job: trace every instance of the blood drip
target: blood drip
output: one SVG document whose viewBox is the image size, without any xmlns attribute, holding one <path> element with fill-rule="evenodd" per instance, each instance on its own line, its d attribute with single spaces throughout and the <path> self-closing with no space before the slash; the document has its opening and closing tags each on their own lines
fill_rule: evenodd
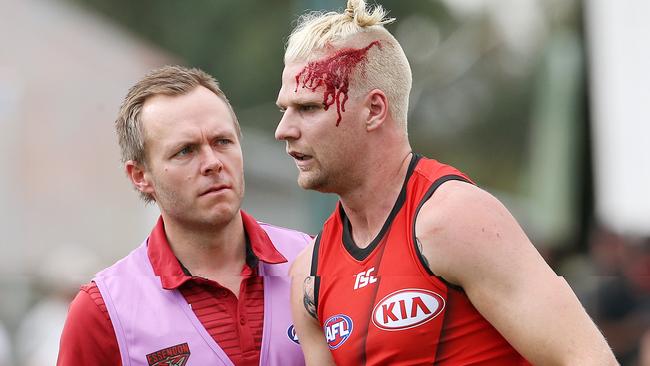
<svg viewBox="0 0 650 366">
<path fill-rule="evenodd" d="M 331 105 L 336 103 L 338 116 L 336 126 L 338 127 L 342 117 L 341 112 L 345 110 L 345 104 L 348 98 L 349 81 L 350 75 L 354 69 L 359 63 L 367 58 L 367 53 L 372 46 L 376 45 L 381 49 L 381 45 L 379 41 L 374 41 L 364 48 L 358 49 L 343 49 L 328 58 L 321 60 L 309 62 L 295 77 L 296 81 L 296 87 L 295 92 L 297 92 L 302 76 L 302 88 L 307 88 L 314 91 L 322 85 L 325 89 L 323 97 L 324 109 L 328 110 Z"/>
</svg>

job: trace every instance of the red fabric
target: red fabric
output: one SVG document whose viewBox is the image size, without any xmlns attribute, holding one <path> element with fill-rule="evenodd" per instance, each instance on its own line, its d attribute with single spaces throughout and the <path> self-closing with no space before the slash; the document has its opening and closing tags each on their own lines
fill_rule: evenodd
<svg viewBox="0 0 650 366">
<path fill-rule="evenodd" d="M 243 279 L 240 286 L 239 299 L 230 291 L 214 281 L 186 275 L 167 242 L 161 218 L 148 239 L 148 255 L 156 274 L 160 276 L 164 289 L 178 289 L 192 308 L 197 317 L 212 337 L 236 365 L 259 365 L 260 350 L 262 337 L 264 309 L 263 286 L 263 277 L 257 275 L 256 270 L 245 264 L 242 270 Z M 121 359 L 117 342 L 109 315 L 100 293 L 93 281 L 92 282 L 82 287 L 70 306 L 68 317 L 62 334 L 57 365 L 63 366 L 84 365 L 121 365 Z M 253 252 L 259 260 L 269 263 L 281 263 L 287 261 L 277 250 L 266 233 L 253 218 L 242 211 L 242 219 Z"/>
<path fill-rule="evenodd" d="M 525 361 L 490 324 L 478 313 L 462 290 L 450 287 L 438 277 L 429 275 L 418 256 L 414 238 L 414 230 L 416 211 L 435 181 L 443 177 L 453 175 L 468 179 L 455 169 L 432 160 L 422 158 L 414 168 L 403 190 L 403 204 L 395 207 L 382 231 L 365 252 L 357 248 L 347 230 L 349 223 L 340 205 L 324 225 L 319 244 L 317 274 L 320 278 L 318 302 L 318 318 L 325 329 L 335 362 L 339 365 L 396 365 L 417 364 L 456 365 L 476 364 L 487 365 L 525 365 Z"/>
<path fill-rule="evenodd" d="M 122 366 L 118 345 L 110 319 L 102 298 L 95 284 L 91 283 L 83 286 L 71 304 L 60 342 L 59 354 L 57 364 L 66 366 L 79 365 L 117 365 Z"/>
</svg>

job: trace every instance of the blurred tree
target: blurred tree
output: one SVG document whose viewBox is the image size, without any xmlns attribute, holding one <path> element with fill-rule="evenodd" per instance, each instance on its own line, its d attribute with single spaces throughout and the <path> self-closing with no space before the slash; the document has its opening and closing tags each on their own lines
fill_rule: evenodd
<svg viewBox="0 0 650 366">
<path fill-rule="evenodd" d="M 267 102 L 276 95 L 282 67 L 283 45 L 293 17 L 290 12 L 291 0 L 255 1 L 222 0 L 218 1 L 210 0 L 179 1 L 171 0 L 72 0 L 78 3 L 88 6 L 113 19 L 137 35 L 179 56 L 188 65 L 199 67 L 214 75 L 220 82 L 236 108 L 246 108 Z"/>
</svg>

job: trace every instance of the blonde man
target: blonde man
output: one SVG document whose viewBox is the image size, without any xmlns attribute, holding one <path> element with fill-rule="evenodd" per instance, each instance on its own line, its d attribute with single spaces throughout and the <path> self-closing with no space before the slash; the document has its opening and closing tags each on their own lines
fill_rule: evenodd
<svg viewBox="0 0 650 366">
<path fill-rule="evenodd" d="M 243 160 L 240 142 L 240 127 L 231 105 L 214 78 L 200 70 L 169 66 L 151 72 L 130 89 L 117 118 L 116 127 L 126 174 L 137 191 L 146 202 L 155 202 L 162 214 L 151 233 L 137 249 L 112 266 L 98 273 L 90 284 L 84 286 L 72 302 L 61 340 L 58 365 L 150 365 L 202 366 L 207 365 L 304 365 L 304 360 L 296 339 L 292 335 L 293 327 L 289 310 L 289 264 L 310 239 L 307 234 L 260 223 L 240 209 L 244 193 Z"/>
<path fill-rule="evenodd" d="M 399 44 L 383 25 L 391 21 L 379 5 L 370 12 L 362 0 L 350 0 L 344 13 L 309 14 L 303 17 L 289 38 L 277 104 L 284 113 L 276 131 L 276 138 L 286 141 L 286 148 L 298 167 L 298 183 L 302 188 L 337 194 L 341 200 L 314 242 L 300 254 L 293 266 L 292 304 L 295 326 L 309 365 L 379 365 L 446 364 L 518 365 L 527 363 L 550 365 L 616 365 L 612 352 L 566 282 L 550 269 L 505 207 L 457 169 L 412 153 L 407 136 L 407 110 L 411 79 L 410 66 Z"/>
</svg>

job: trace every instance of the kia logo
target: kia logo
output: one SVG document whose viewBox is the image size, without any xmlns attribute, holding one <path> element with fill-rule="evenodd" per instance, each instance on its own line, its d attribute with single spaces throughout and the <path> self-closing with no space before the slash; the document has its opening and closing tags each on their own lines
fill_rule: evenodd
<svg viewBox="0 0 650 366">
<path fill-rule="evenodd" d="M 443 298 L 438 294 L 431 291 L 420 289 L 402 289 L 386 296 L 374 307 L 373 312 L 372 320 L 375 326 L 381 329 L 389 331 L 394 331 L 407 329 L 419 326 L 431 320 L 440 314 L 444 308 L 445 302 Z"/>
</svg>

